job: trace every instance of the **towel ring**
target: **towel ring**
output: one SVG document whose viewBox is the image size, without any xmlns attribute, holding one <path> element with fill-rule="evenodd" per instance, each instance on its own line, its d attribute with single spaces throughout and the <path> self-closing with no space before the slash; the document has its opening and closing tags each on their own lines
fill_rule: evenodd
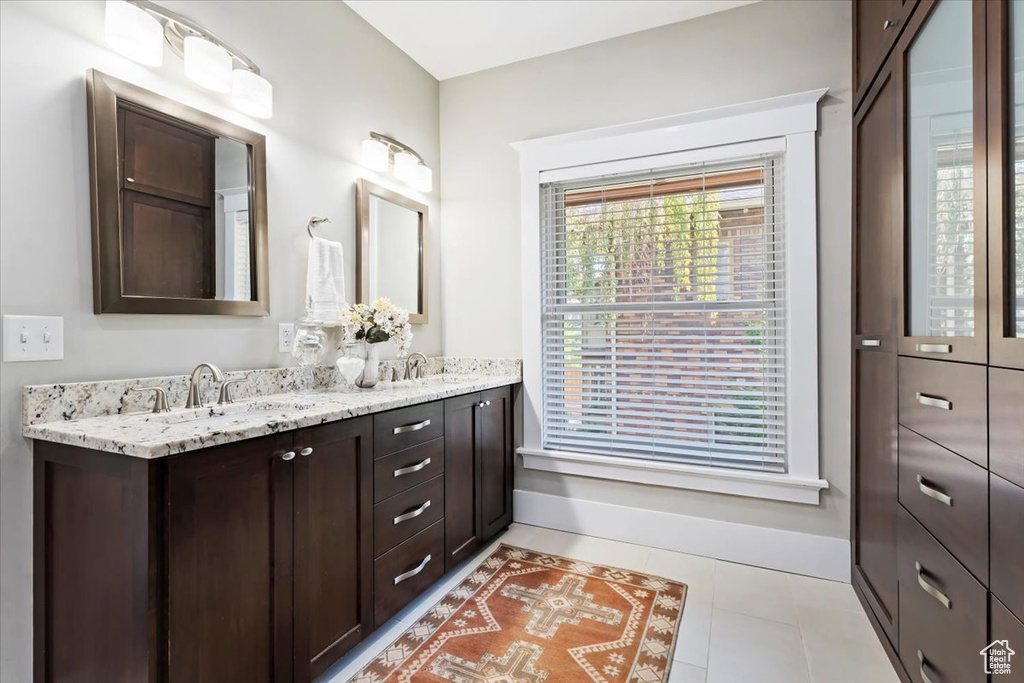
<svg viewBox="0 0 1024 683">
<path fill-rule="evenodd" d="M 318 227 L 324 223 L 330 223 L 330 219 L 326 217 L 317 216 L 313 216 L 308 220 L 306 228 L 311 240 L 313 237 L 312 228 Z"/>
</svg>

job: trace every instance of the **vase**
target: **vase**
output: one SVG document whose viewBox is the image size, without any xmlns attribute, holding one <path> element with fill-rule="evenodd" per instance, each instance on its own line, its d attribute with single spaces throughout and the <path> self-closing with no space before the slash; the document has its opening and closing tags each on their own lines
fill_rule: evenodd
<svg viewBox="0 0 1024 683">
<path fill-rule="evenodd" d="M 365 389 L 370 389 L 376 386 L 380 379 L 379 366 L 379 352 L 376 344 L 363 342 L 365 364 L 362 372 L 355 382 L 356 386 Z"/>
</svg>

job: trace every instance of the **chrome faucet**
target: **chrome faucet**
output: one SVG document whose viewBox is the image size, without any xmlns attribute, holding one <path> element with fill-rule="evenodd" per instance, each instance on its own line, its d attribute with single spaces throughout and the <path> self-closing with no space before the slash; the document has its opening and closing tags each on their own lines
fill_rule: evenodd
<svg viewBox="0 0 1024 683">
<path fill-rule="evenodd" d="M 203 407 L 200 391 L 199 381 L 204 369 L 209 369 L 217 382 L 223 382 L 225 378 L 223 372 L 215 365 L 211 363 L 199 363 L 192 372 L 190 380 L 187 399 L 185 408 L 199 408 Z"/>
<path fill-rule="evenodd" d="M 427 363 L 427 358 L 423 353 L 415 352 L 406 359 L 405 368 L 405 374 L 404 379 L 408 380 L 422 377 Z M 412 360 L 417 357 L 422 360 L 413 365 L 412 362 Z"/>
</svg>

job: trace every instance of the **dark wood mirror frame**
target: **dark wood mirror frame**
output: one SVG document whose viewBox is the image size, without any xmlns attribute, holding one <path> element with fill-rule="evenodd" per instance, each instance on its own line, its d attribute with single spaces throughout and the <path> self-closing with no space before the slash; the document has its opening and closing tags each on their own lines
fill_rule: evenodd
<svg viewBox="0 0 1024 683">
<path fill-rule="evenodd" d="M 361 178 L 357 180 L 356 193 L 356 225 L 357 229 L 356 250 L 356 301 L 360 303 L 368 303 L 370 287 L 369 240 L 371 196 L 376 196 L 415 212 L 419 214 L 419 268 L 418 299 L 419 311 L 410 311 L 409 320 L 411 324 L 426 324 L 428 320 L 428 302 L 426 248 L 429 220 L 429 209 L 427 205 L 365 179 Z"/>
<path fill-rule="evenodd" d="M 94 313 L 199 314 L 249 316 L 265 316 L 269 314 L 268 229 L 266 195 L 266 145 L 264 136 L 95 70 L 87 71 L 87 92 L 92 228 Z M 187 123 L 248 145 L 250 149 L 250 172 L 249 203 L 251 210 L 254 300 L 247 301 L 126 295 L 123 291 L 121 172 L 119 160 L 118 107 L 119 100 Z"/>
</svg>

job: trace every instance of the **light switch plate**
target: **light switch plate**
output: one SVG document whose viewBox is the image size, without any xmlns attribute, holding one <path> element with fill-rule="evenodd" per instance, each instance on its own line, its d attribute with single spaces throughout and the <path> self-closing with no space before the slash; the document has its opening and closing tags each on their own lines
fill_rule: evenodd
<svg viewBox="0 0 1024 683">
<path fill-rule="evenodd" d="M 3 362 L 63 360 L 64 356 L 63 329 L 63 318 L 58 316 L 38 316 L 4 315 L 3 320 Z"/>
<path fill-rule="evenodd" d="M 294 324 L 290 323 L 279 323 L 279 352 L 284 353 L 291 353 L 294 337 Z"/>
</svg>

